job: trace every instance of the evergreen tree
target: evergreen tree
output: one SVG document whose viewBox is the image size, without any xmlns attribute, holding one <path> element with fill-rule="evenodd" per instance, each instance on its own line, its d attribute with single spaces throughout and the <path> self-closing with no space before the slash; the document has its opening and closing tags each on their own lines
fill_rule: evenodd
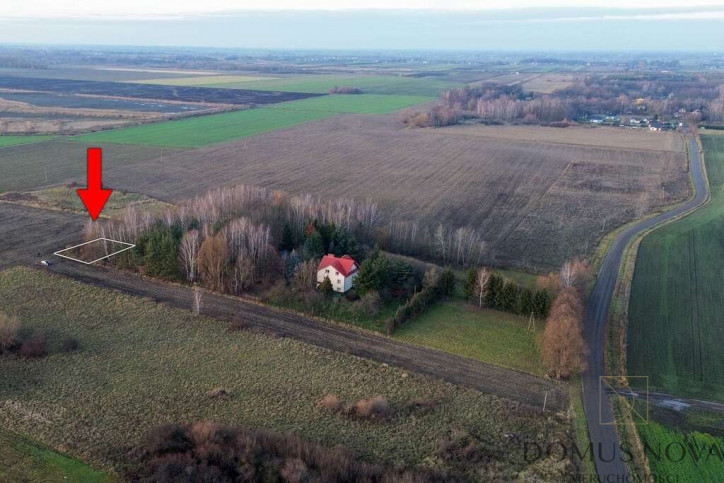
<svg viewBox="0 0 724 483">
<path fill-rule="evenodd" d="M 440 275 L 438 282 L 438 287 L 440 294 L 446 296 L 450 296 L 454 293 L 455 287 L 456 282 L 454 272 L 450 269 L 444 269 Z"/>
<path fill-rule="evenodd" d="M 488 285 L 487 291 L 485 295 L 485 305 L 486 307 L 495 309 L 499 307 L 498 304 L 499 295 L 502 291 L 503 285 L 503 279 L 500 275 L 496 273 L 492 273 L 489 280 Z"/>
<path fill-rule="evenodd" d="M 466 279 L 463 287 L 464 293 L 467 299 L 472 299 L 474 295 L 477 282 L 477 269 L 473 268 L 470 268 L 467 273 Z"/>
<path fill-rule="evenodd" d="M 518 307 L 518 295 L 519 289 L 517 284 L 511 280 L 506 280 L 501 293 L 499 309 L 508 312 L 515 313 Z"/>
<path fill-rule="evenodd" d="M 394 259 L 390 264 L 389 286 L 394 296 L 400 296 L 406 294 L 410 294 L 414 291 L 416 284 L 415 274 L 412 266 L 408 263 L 401 259 Z"/>
<path fill-rule="evenodd" d="M 303 255 L 305 259 L 320 258 L 325 254 L 325 248 L 324 243 L 322 237 L 318 231 L 314 231 L 306 240 L 303 249 Z"/>
<path fill-rule="evenodd" d="M 281 240 L 278 247 L 280 251 L 291 251 L 294 249 L 295 245 L 294 235 L 292 231 L 291 225 L 286 221 L 283 228 Z"/>
<path fill-rule="evenodd" d="M 294 275 L 295 271 L 301 262 L 301 259 L 295 250 L 292 250 L 290 254 L 287 257 L 285 263 L 285 277 L 288 283 L 291 281 Z"/>
<path fill-rule="evenodd" d="M 524 287 L 520 294 L 517 313 L 524 316 L 529 316 L 530 314 L 535 312 L 534 299 L 534 294 L 532 290 L 528 287 Z"/>
<path fill-rule="evenodd" d="M 369 291 L 374 290 L 382 294 L 383 290 L 389 287 L 390 283 L 391 267 L 391 261 L 377 250 L 361 264 L 358 275 L 354 281 L 355 288 L 358 294 L 363 295 Z"/>
<path fill-rule="evenodd" d="M 535 316 L 541 318 L 547 318 L 550 307 L 550 296 L 546 288 L 542 288 L 535 292 L 533 303 Z"/>
<path fill-rule="evenodd" d="M 333 286 L 331 281 L 329 277 L 325 277 L 325 278 L 319 287 L 319 291 L 325 294 L 330 295 L 333 293 Z"/>
</svg>

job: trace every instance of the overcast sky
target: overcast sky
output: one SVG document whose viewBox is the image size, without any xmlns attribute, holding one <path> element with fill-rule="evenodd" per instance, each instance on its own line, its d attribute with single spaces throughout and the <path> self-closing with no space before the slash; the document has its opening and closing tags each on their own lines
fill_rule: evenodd
<svg viewBox="0 0 724 483">
<path fill-rule="evenodd" d="M 0 0 L 0 43 L 193 46 L 284 49 L 288 48 L 369 49 L 544 50 L 719 50 L 724 44 L 724 0 L 697 0 L 683 8 L 681 0 L 591 0 L 587 1 L 557 0 L 360 0 L 353 2 L 334 0 L 289 1 L 272 0 Z"/>
</svg>

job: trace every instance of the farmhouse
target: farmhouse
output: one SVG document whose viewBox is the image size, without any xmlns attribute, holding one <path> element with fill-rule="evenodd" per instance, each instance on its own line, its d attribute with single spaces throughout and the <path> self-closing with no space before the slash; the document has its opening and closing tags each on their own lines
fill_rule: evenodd
<svg viewBox="0 0 724 483">
<path fill-rule="evenodd" d="M 317 282 L 322 283 L 326 277 L 329 277 L 334 291 L 343 293 L 348 291 L 352 286 L 352 282 L 358 273 L 358 265 L 348 254 L 341 257 L 337 257 L 333 255 L 325 255 L 320 262 L 317 271 Z"/>
</svg>

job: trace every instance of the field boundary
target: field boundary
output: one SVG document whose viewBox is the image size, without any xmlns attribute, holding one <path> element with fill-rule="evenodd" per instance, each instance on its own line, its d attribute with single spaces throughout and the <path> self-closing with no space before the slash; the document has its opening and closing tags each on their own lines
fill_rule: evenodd
<svg viewBox="0 0 724 483">
<path fill-rule="evenodd" d="M 697 134 L 695 140 L 699 152 L 702 174 L 707 186 L 707 195 L 705 200 L 699 205 L 685 212 L 645 230 L 636 235 L 627 245 L 624 251 L 611 302 L 609 307 L 607 343 L 604 352 L 604 363 L 609 374 L 627 376 L 627 364 L 626 355 L 628 322 L 628 313 L 630 298 L 630 293 L 637 260 L 639 246 L 645 237 L 656 230 L 685 218 L 709 203 L 710 199 L 710 189 L 706 168 L 705 155 L 700 138 Z M 631 422 L 630 417 L 618 402 L 614 400 L 614 410 L 624 414 L 625 425 L 617 427 L 620 440 L 631 442 L 637 457 L 628 464 L 630 469 L 642 479 L 649 478 L 652 474 L 651 469 L 643 447 L 640 435 Z M 690 169 L 689 180 L 693 190 L 689 201 L 693 200 L 697 195 Z M 692 161 L 687 142 L 687 158 L 691 169 Z M 673 205 L 672 209 L 681 204 Z"/>
<path fill-rule="evenodd" d="M 691 154 L 689 150 L 689 144 L 685 142 L 686 148 L 686 156 L 688 172 L 687 180 L 690 190 L 689 196 L 685 199 L 678 202 L 661 207 L 655 211 L 649 213 L 644 216 L 630 221 L 606 233 L 602 238 L 593 253 L 591 259 L 591 264 L 593 272 L 597 274 L 601 264 L 608 251 L 611 244 L 617 237 L 619 233 L 636 224 L 649 219 L 673 210 L 692 201 L 696 196 L 696 192 L 691 172 Z M 689 211 L 669 220 L 667 220 L 656 226 L 644 231 L 646 234 L 659 227 L 667 224 L 689 214 Z M 701 148 L 699 136 L 697 134 L 696 139 L 700 154 L 702 157 L 702 165 L 704 164 L 703 157 L 703 149 Z M 704 177 L 707 183 L 706 170 L 703 170 Z M 701 206 L 708 203 L 708 196 L 707 199 Z"/>
</svg>

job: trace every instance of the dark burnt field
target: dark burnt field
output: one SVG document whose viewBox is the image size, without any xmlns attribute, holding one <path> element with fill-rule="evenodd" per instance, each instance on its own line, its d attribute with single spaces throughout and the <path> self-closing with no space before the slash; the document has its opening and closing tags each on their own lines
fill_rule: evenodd
<svg viewBox="0 0 724 483">
<path fill-rule="evenodd" d="M 187 102 L 198 102 L 243 105 L 263 105 L 315 97 L 321 95 L 307 93 L 264 91 L 177 86 L 169 86 L 145 84 L 75 80 L 51 79 L 5 75 L 0 75 L 0 88 L 61 93 L 67 95 L 88 95 L 109 96 Z"/>
</svg>

